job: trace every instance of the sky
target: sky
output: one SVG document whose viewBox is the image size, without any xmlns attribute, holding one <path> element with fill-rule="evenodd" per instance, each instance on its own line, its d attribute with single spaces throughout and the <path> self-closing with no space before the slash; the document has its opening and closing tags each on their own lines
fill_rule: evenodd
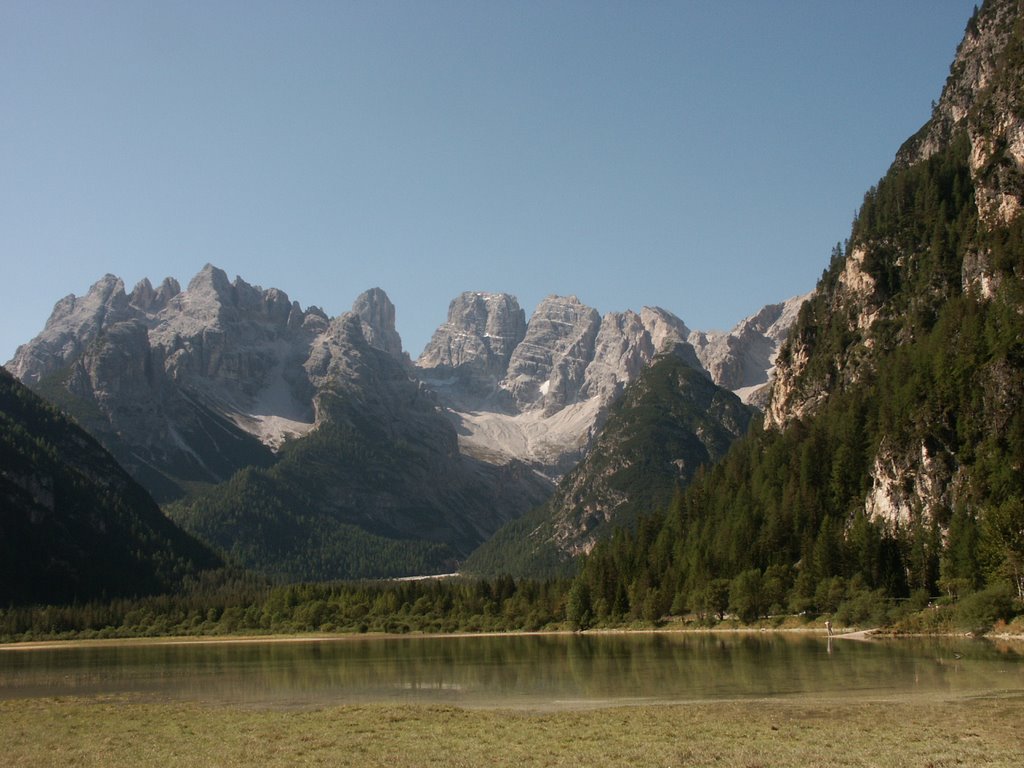
<svg viewBox="0 0 1024 768">
<path fill-rule="evenodd" d="M 870 186 L 884 174 L 899 146 L 929 118 L 975 2 L 958 0 L 582 1 L 445 0 L 127 1 L 0 0 L 0 362 L 41 330 L 56 301 L 113 272 L 130 288 L 141 278 L 189 280 L 207 263 L 336 316 L 365 289 L 381 286 L 396 305 L 398 331 L 414 359 L 446 316 L 449 301 L 463 291 L 503 291 L 516 296 L 528 315 L 547 294 L 574 295 L 603 313 L 658 305 L 675 313 L 692 329 L 726 329 L 763 306 L 812 290 Z"/>
</svg>

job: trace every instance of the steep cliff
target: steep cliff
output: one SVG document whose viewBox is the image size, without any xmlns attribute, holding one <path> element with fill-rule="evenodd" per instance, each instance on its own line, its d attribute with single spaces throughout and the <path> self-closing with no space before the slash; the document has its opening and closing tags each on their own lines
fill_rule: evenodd
<svg viewBox="0 0 1024 768">
<path fill-rule="evenodd" d="M 506 294 L 465 293 L 452 301 L 447 322 L 438 329 L 417 362 L 419 377 L 438 393 L 459 433 L 462 451 L 496 465 L 518 460 L 527 462 L 544 474 L 555 478 L 572 468 L 585 454 L 602 425 L 609 407 L 659 354 L 673 354 L 698 371 L 702 368 L 687 338 L 691 332 L 679 318 L 664 309 L 645 307 L 639 314 L 630 310 L 602 315 L 575 297 L 548 296 L 536 308 L 527 324 L 516 300 Z"/>
<path fill-rule="evenodd" d="M 626 611 L 655 618 L 670 610 L 711 610 L 723 580 L 758 616 L 776 607 L 833 612 L 844 602 L 852 612 L 883 596 L 906 596 L 918 590 L 955 597 L 981 588 L 1008 589 L 1024 600 L 1024 231 L 1020 139 L 1024 85 L 1024 4 L 1016 0 L 990 0 L 971 18 L 934 116 L 899 152 L 889 172 L 866 195 L 845 247 L 837 247 L 817 288 L 803 305 L 779 356 L 764 428 L 737 442 L 723 461 L 695 479 L 677 505 L 593 553 L 577 586 L 599 615 Z M 624 581 L 637 587 L 621 594 L 606 586 Z"/>
<path fill-rule="evenodd" d="M 1006 357 L 992 341 L 1013 334 L 1013 323 L 986 329 L 987 338 L 975 351 L 962 348 L 968 335 L 996 322 L 994 315 L 1020 310 L 1020 207 L 1024 194 L 1024 110 L 1021 94 L 1024 71 L 1020 4 L 1011 2 L 987 3 L 970 21 L 942 95 L 929 122 L 901 148 L 889 174 L 866 197 L 845 252 L 837 254 L 779 357 L 777 381 L 767 413 L 767 424 L 776 429 L 817 414 L 835 396 L 853 387 L 869 387 L 885 402 L 894 396 L 889 387 L 907 388 L 920 374 L 907 372 L 904 382 L 891 381 L 891 370 L 923 348 L 948 361 L 948 369 L 934 372 L 927 386 L 948 389 L 964 386 L 991 393 L 981 402 L 961 402 L 950 396 L 945 405 L 958 411 L 954 418 L 933 412 L 934 393 L 922 393 L 912 424 L 891 423 L 879 438 L 868 471 L 871 488 L 865 508 L 895 525 L 921 511 L 929 518 L 948 519 L 948 510 L 972 497 L 967 478 L 971 447 L 963 425 L 1013 411 L 1019 404 L 1020 372 L 1012 355 Z M 1000 381 L 999 391 L 992 392 L 991 381 Z"/>
</svg>

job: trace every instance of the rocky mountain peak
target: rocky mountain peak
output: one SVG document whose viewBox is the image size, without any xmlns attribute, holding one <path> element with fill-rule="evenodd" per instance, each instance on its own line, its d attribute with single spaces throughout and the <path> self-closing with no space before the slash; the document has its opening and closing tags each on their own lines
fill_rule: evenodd
<svg viewBox="0 0 1024 768">
<path fill-rule="evenodd" d="M 655 354 L 670 353 L 680 344 L 687 343 L 690 331 L 683 321 L 672 313 L 660 307 L 648 307 L 644 306 L 640 313 L 641 322 L 650 335 Z"/>
<path fill-rule="evenodd" d="M 168 277 L 163 280 L 159 287 L 154 289 L 149 279 L 145 277 L 136 284 L 128 298 L 130 304 L 141 312 L 148 316 L 155 315 L 165 307 L 170 299 L 181 292 L 179 282 L 173 278 Z"/>
<path fill-rule="evenodd" d="M 208 262 L 190 281 L 187 288 L 187 292 L 192 298 L 197 299 L 204 297 L 212 297 L 227 300 L 231 293 L 231 284 L 226 273 L 221 269 Z"/>
<path fill-rule="evenodd" d="M 446 322 L 438 328 L 420 356 L 417 365 L 425 369 L 443 368 L 458 369 L 464 366 L 477 368 L 499 379 L 505 375 L 512 352 L 523 339 L 526 332 L 525 314 L 515 297 L 505 293 L 464 292 L 450 302 Z"/>
<path fill-rule="evenodd" d="M 357 297 L 352 306 L 352 312 L 360 318 L 363 335 L 369 344 L 399 359 L 403 359 L 402 343 L 395 324 L 396 313 L 394 304 L 381 288 L 375 287 L 364 292 Z"/>
<path fill-rule="evenodd" d="M 523 340 L 515 349 L 510 357 L 507 376 L 502 385 L 511 395 L 521 410 L 537 407 L 552 411 L 574 401 L 583 384 L 586 368 L 593 358 L 594 346 L 601 321 L 598 311 L 584 304 L 575 296 L 564 297 L 552 295 L 542 300 L 531 317 Z"/>
<path fill-rule="evenodd" d="M 743 401 L 763 407 L 766 392 L 760 392 L 771 380 L 779 347 L 786 338 L 800 308 L 810 294 L 804 294 L 780 303 L 767 305 L 756 313 L 742 320 L 728 333 L 695 331 L 688 336 L 702 366 L 716 383 L 739 394 Z"/>
<path fill-rule="evenodd" d="M 505 409 L 510 408 L 508 394 L 500 386 L 508 371 L 509 359 L 526 334 L 525 314 L 515 297 L 508 294 L 468 291 L 450 301 L 446 320 L 434 333 L 416 363 L 424 379 L 434 388 L 446 392 L 451 406 L 477 409 L 488 403 L 488 407 Z"/>
<path fill-rule="evenodd" d="M 27 384 L 34 384 L 47 375 L 63 368 L 82 353 L 87 346 L 94 341 L 106 325 L 133 317 L 137 313 L 131 307 L 121 279 L 108 273 L 91 286 L 86 295 L 79 297 L 69 295 L 57 302 L 42 332 L 30 342 L 19 347 L 14 357 L 6 366 L 10 372 Z"/>
</svg>

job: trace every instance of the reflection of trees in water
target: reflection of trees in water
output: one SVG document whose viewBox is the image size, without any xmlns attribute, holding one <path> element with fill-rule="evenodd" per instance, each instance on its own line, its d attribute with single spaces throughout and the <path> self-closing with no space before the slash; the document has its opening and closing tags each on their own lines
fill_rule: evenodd
<svg viewBox="0 0 1024 768">
<path fill-rule="evenodd" d="M 37 686 L 56 690 L 165 692 L 171 698 L 334 700 L 385 698 L 443 693 L 459 700 L 517 697 L 605 699 L 638 698 L 687 699 L 820 693 L 882 692 L 887 694 L 1024 687 L 1024 660 L 1019 653 L 984 642 L 909 639 L 869 643 L 836 639 L 829 654 L 826 638 L 759 634 L 611 634 L 422 638 L 345 638 L 329 641 L 125 646 L 0 653 L 0 696 Z"/>
</svg>

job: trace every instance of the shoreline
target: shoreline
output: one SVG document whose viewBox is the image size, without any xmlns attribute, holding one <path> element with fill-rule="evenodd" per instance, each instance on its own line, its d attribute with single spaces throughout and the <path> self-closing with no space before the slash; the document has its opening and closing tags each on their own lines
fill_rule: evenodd
<svg viewBox="0 0 1024 768">
<path fill-rule="evenodd" d="M 431 633 L 316 633 L 170 636 L 36 640 L 0 643 L 0 652 L 8 652 L 127 646 L 167 646 L 271 644 L 333 642 L 361 640 L 496 638 L 500 637 L 640 635 L 704 634 L 754 634 L 817 635 L 828 639 L 825 627 L 667 627 L 594 629 L 578 632 L 566 629 L 559 630 Z M 864 628 L 845 628 L 835 631 L 830 639 L 866 642 L 878 639 L 923 638 L 947 638 L 976 639 L 1024 644 L 1024 634 L 1002 633 L 975 634 L 970 632 L 958 633 L 904 633 L 882 627 Z"/>
</svg>

